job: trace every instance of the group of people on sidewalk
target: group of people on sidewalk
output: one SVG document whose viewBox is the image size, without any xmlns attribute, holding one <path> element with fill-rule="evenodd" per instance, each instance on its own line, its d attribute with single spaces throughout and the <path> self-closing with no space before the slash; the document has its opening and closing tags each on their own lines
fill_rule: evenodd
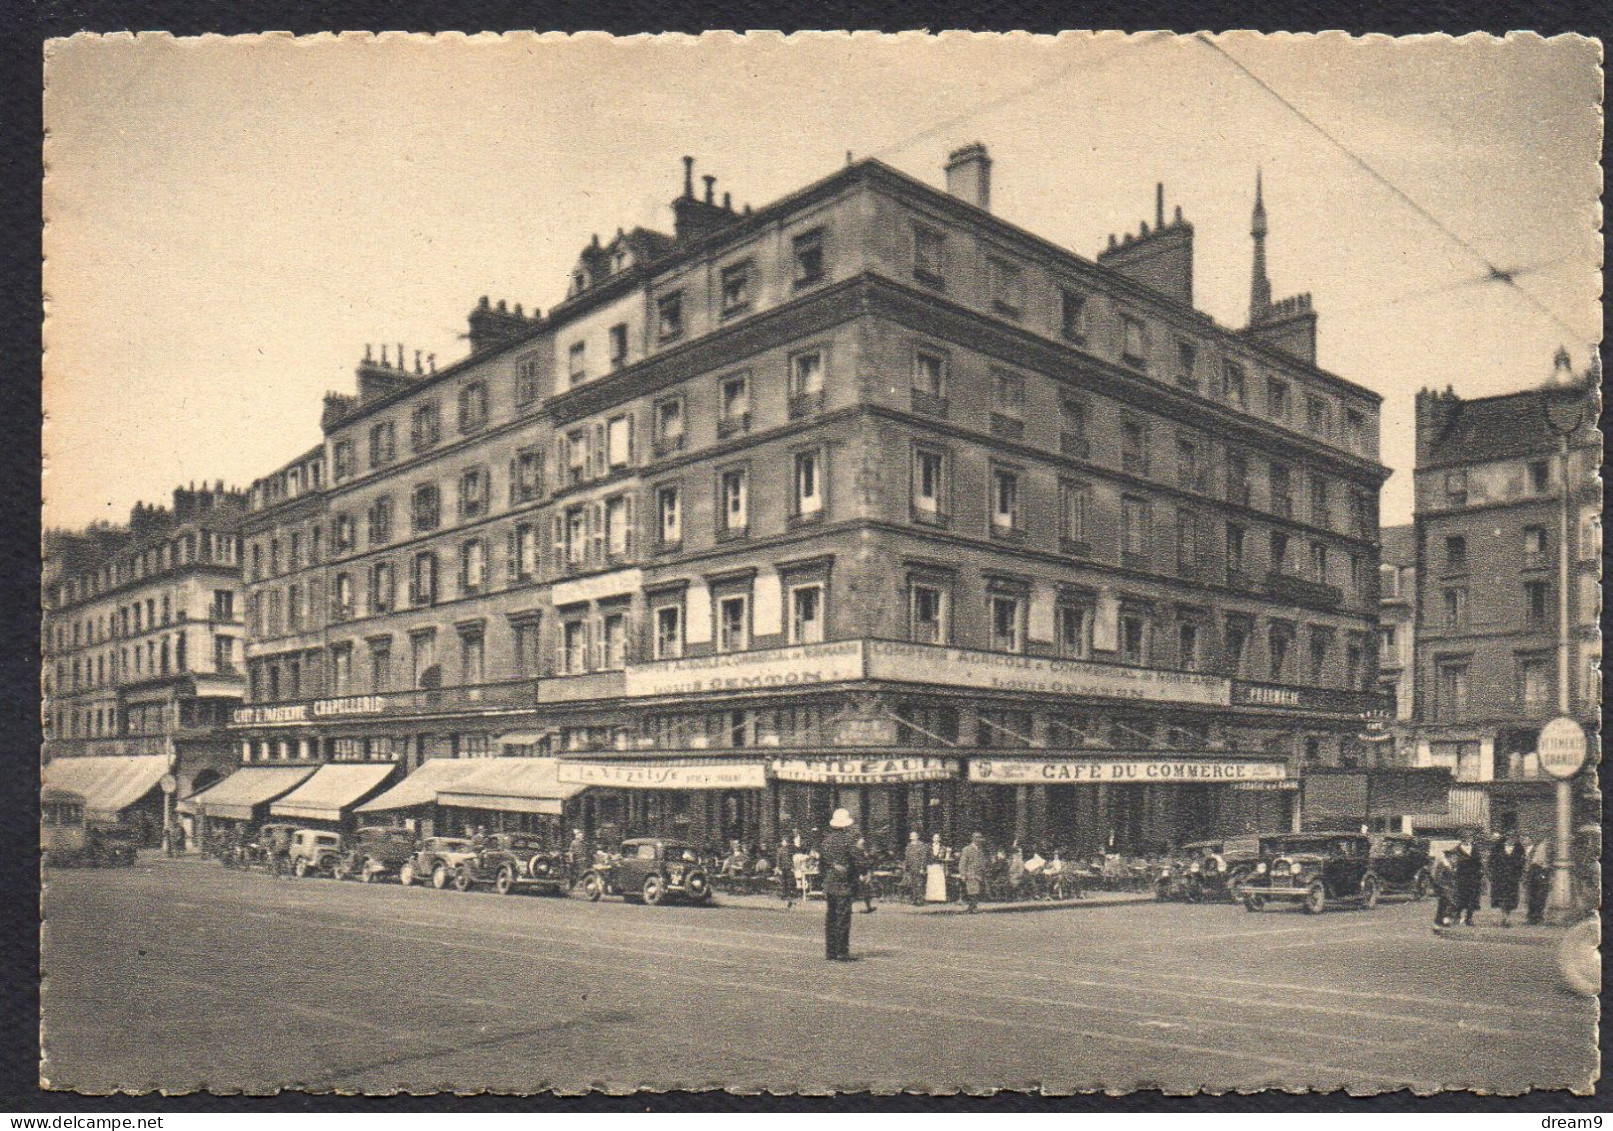
<svg viewBox="0 0 1613 1131">
<path fill-rule="evenodd" d="M 1509 927 L 1520 902 L 1520 888 L 1526 896 L 1526 922 L 1530 925 L 1543 924 L 1551 874 L 1551 840 L 1544 838 L 1532 841 L 1520 838 L 1515 830 L 1501 836 L 1485 855 L 1471 832 L 1464 832 L 1459 844 L 1444 854 L 1436 854 L 1431 864 L 1431 875 L 1438 894 L 1434 925 L 1436 929 L 1460 923 L 1472 927 L 1474 914 L 1479 910 L 1485 884 L 1488 879 L 1491 908 L 1502 912 L 1501 927 Z"/>
</svg>

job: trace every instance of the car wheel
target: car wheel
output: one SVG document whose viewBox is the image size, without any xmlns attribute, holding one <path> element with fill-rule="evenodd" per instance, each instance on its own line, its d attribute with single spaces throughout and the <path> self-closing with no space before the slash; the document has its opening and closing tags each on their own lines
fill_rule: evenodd
<svg viewBox="0 0 1613 1131">
<path fill-rule="evenodd" d="M 456 891 L 467 892 L 473 887 L 473 880 L 469 865 L 461 864 L 455 871 L 453 879 L 453 885 Z"/>
<path fill-rule="evenodd" d="M 644 902 L 651 905 L 656 905 L 661 903 L 665 895 L 665 888 L 660 876 L 652 875 L 645 879 L 641 893 Z"/>
<path fill-rule="evenodd" d="M 1426 898 L 1431 889 L 1431 880 L 1429 874 L 1425 871 L 1418 874 L 1413 891 L 1414 899 L 1420 901 Z"/>
<path fill-rule="evenodd" d="M 583 895 L 588 901 L 595 902 L 600 900 L 604 892 L 603 880 L 595 873 L 591 872 L 584 876 L 582 883 Z"/>
<path fill-rule="evenodd" d="M 1246 911 L 1253 913 L 1257 913 L 1263 910 L 1265 902 L 1262 896 L 1250 894 L 1244 897 L 1244 904 Z"/>
<path fill-rule="evenodd" d="M 513 870 L 509 865 L 505 865 L 500 870 L 495 880 L 494 889 L 498 895 L 509 895 L 515 888 L 515 879 Z"/>
<path fill-rule="evenodd" d="M 1303 901 L 1304 910 L 1310 914 L 1321 914 L 1325 909 L 1327 900 L 1324 886 L 1319 881 L 1311 885 L 1307 891 Z"/>
<path fill-rule="evenodd" d="M 306 877 L 308 869 L 308 864 L 307 860 L 303 858 L 299 858 L 295 863 L 293 871 L 295 876 L 300 879 Z"/>
<path fill-rule="evenodd" d="M 1378 904 L 1380 897 L 1380 887 L 1377 878 L 1369 875 L 1363 882 L 1362 889 L 1362 904 L 1364 910 L 1373 910 Z"/>
<path fill-rule="evenodd" d="M 347 861 L 343 860 L 337 862 L 332 869 L 332 875 L 335 880 L 345 880 L 350 878 L 352 874 L 352 870 Z"/>
<path fill-rule="evenodd" d="M 408 887 L 413 884 L 415 877 L 415 868 L 412 861 L 407 861 L 400 866 L 399 875 L 399 881 L 402 886 Z"/>
<path fill-rule="evenodd" d="M 1229 876 L 1226 890 L 1230 901 L 1235 903 L 1242 901 L 1242 890 L 1247 879 L 1248 874 L 1246 870 L 1236 870 Z"/>
<path fill-rule="evenodd" d="M 450 876 L 446 863 L 438 862 L 433 869 L 431 875 L 432 886 L 436 889 L 441 890 L 447 887 Z"/>
</svg>

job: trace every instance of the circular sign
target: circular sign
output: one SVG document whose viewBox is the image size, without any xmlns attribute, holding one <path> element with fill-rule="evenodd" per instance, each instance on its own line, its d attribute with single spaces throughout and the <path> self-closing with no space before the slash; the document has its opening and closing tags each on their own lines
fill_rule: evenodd
<svg viewBox="0 0 1613 1131">
<path fill-rule="evenodd" d="M 174 775 L 170 773 L 164 775 L 160 782 L 162 790 L 165 794 L 173 794 L 177 788 L 177 781 Z"/>
<path fill-rule="evenodd" d="M 1571 779 L 1584 766 L 1587 755 L 1587 740 L 1582 724 L 1571 718 L 1563 716 L 1552 720 L 1542 729 L 1538 742 L 1538 755 L 1541 768 L 1553 777 L 1563 780 Z"/>
</svg>

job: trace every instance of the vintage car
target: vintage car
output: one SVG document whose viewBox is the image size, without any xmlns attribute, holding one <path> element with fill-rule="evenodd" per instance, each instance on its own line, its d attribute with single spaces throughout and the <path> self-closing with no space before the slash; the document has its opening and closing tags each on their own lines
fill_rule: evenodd
<svg viewBox="0 0 1613 1131">
<path fill-rule="evenodd" d="M 292 834 L 288 856 L 288 862 L 295 876 L 301 878 L 311 875 L 321 875 L 334 876 L 338 865 L 344 856 L 341 834 L 329 831 L 299 828 Z"/>
<path fill-rule="evenodd" d="M 1240 902 L 1239 886 L 1253 870 L 1260 856 L 1260 835 L 1247 835 L 1238 837 L 1198 841 L 1185 844 L 1178 855 L 1162 868 L 1156 880 L 1156 896 L 1161 900 L 1180 900 L 1190 902 Z"/>
<path fill-rule="evenodd" d="M 490 834 L 479 850 L 458 864 L 454 871 L 453 884 L 458 891 L 465 891 L 477 886 L 489 886 L 499 894 L 508 894 L 520 887 L 537 889 L 552 894 L 564 894 L 570 885 L 565 853 L 551 848 L 540 837 L 519 833 Z"/>
<path fill-rule="evenodd" d="M 1434 889 L 1431 877 L 1432 850 L 1429 838 L 1406 835 L 1384 834 L 1372 836 L 1371 861 L 1373 874 L 1377 877 L 1381 894 L 1410 894 L 1415 899 L 1422 900 Z"/>
<path fill-rule="evenodd" d="M 389 875 L 398 875 L 403 865 L 414 857 L 416 850 L 415 836 L 406 829 L 392 826 L 360 827 L 349 840 L 347 851 L 337 865 L 335 873 L 337 879 L 356 878 L 367 884 Z"/>
<path fill-rule="evenodd" d="M 442 889 L 448 885 L 460 864 L 476 855 L 476 850 L 468 837 L 429 837 L 422 841 L 412 858 L 402 863 L 399 870 L 399 880 L 405 886 L 410 886 L 417 878 L 429 882 L 435 888 Z"/>
<path fill-rule="evenodd" d="M 1250 876 L 1239 886 L 1246 909 L 1256 913 L 1271 901 L 1297 902 L 1310 914 L 1322 913 L 1331 902 L 1353 902 L 1368 910 L 1376 906 L 1381 887 L 1371 868 L 1370 840 L 1366 835 L 1345 833 L 1312 833 L 1261 837 L 1261 856 Z"/>
<path fill-rule="evenodd" d="M 131 865 L 136 862 L 137 830 L 122 824 L 87 822 L 85 816 L 85 799 L 82 794 L 56 787 L 46 787 L 41 793 L 41 848 L 46 866 L 76 867 L 81 866 L 97 867 Z"/>
<path fill-rule="evenodd" d="M 608 893 L 655 905 L 670 897 L 678 897 L 694 903 L 709 903 L 713 894 L 710 877 L 699 861 L 699 855 L 694 846 L 679 840 L 652 837 L 630 839 L 623 842 L 620 853 L 609 856 L 605 862 L 599 863 L 582 878 L 583 892 L 589 900 L 596 901 Z"/>
</svg>

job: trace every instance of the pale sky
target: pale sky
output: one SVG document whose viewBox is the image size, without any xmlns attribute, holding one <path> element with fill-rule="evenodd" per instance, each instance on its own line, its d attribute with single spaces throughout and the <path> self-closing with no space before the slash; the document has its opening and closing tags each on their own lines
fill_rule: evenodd
<svg viewBox="0 0 1613 1131">
<path fill-rule="evenodd" d="M 136 500 L 164 502 L 175 485 L 219 478 L 242 488 L 318 442 L 322 394 L 350 391 L 367 341 L 435 352 L 439 367 L 464 355 L 464 319 L 481 294 L 548 309 L 563 297 L 568 269 L 591 235 L 640 224 L 669 231 L 685 153 L 740 204 L 762 205 L 835 171 L 851 149 L 939 186 L 947 152 L 978 139 L 992 151 L 994 213 L 1087 257 L 1152 214 L 1155 181 L 1196 227 L 1196 305 L 1228 327 L 1247 320 L 1254 169 L 1264 169 L 1273 293 L 1312 292 L 1319 317 L 1319 365 L 1384 395 L 1385 524 L 1410 521 L 1413 394 L 1424 384 L 1482 396 L 1543 383 L 1559 343 L 1583 366 L 1600 334 L 1600 46 L 1588 40 L 1223 35 L 1216 42 L 1498 267 L 1512 270 L 1550 316 L 1501 282 L 1478 283 L 1486 268 L 1205 44 L 1172 36 L 850 36 L 574 38 L 570 37 L 75 38 L 47 48 L 44 511 L 47 527 L 123 520 Z"/>
</svg>

